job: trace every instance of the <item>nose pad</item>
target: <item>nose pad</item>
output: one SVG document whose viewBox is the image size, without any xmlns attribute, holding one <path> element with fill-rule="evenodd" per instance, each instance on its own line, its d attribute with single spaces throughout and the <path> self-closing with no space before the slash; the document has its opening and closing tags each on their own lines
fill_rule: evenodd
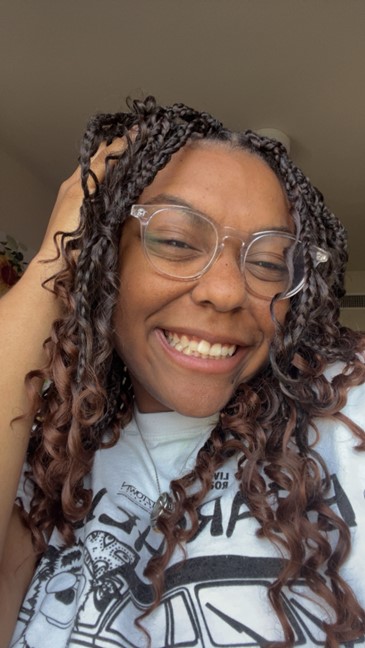
<svg viewBox="0 0 365 648">
<path fill-rule="evenodd" d="M 245 242 L 242 241 L 241 244 L 240 249 L 239 260 L 239 264 L 240 272 L 244 281 L 246 282 L 245 268 L 245 264 L 246 248 Z"/>
<path fill-rule="evenodd" d="M 237 266 L 242 276 L 243 281 L 244 279 L 244 263 L 246 246 L 244 241 L 240 239 L 240 244 L 239 249 L 236 256 Z M 227 239 L 231 239 L 232 243 L 232 248 L 234 248 L 234 243 L 237 247 L 237 235 L 231 234 L 226 234 L 222 239 L 218 247 L 216 255 L 217 260 L 222 254 L 224 250 Z"/>
</svg>

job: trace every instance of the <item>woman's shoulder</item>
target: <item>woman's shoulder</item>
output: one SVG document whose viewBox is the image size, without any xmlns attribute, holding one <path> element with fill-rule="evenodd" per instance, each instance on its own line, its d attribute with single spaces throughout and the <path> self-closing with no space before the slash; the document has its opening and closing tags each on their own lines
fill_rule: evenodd
<svg viewBox="0 0 365 648">
<path fill-rule="evenodd" d="M 365 453 L 358 450 L 361 434 L 361 430 L 365 436 L 365 382 L 347 387 L 342 385 L 345 402 L 337 413 L 326 416 L 325 413 L 320 417 L 314 419 L 309 436 L 313 448 L 325 461 L 330 474 L 341 475 L 341 478 L 351 482 L 362 474 L 361 482 L 365 482 Z M 351 370 L 342 362 L 337 362 L 328 366 L 325 372 L 326 378 L 333 384 L 336 377 L 349 374 Z"/>
<path fill-rule="evenodd" d="M 341 410 L 341 414 L 351 419 L 356 424 L 363 428 L 365 433 L 365 374 L 364 376 L 364 380 L 352 385 L 350 380 L 348 387 L 345 387 L 346 391 L 346 401 Z M 337 376 L 346 376 L 351 374 L 352 368 L 346 365 L 346 363 L 340 361 L 329 364 L 324 372 L 325 377 L 332 383 L 333 383 Z M 358 358 L 364 365 L 364 372 L 365 370 L 365 352 L 362 354 L 358 354 Z M 339 421 L 344 417 L 339 417 L 338 420 Z"/>
</svg>

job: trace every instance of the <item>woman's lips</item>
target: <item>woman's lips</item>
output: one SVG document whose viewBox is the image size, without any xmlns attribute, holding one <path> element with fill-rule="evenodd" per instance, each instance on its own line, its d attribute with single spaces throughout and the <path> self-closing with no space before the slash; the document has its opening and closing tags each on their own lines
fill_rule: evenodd
<svg viewBox="0 0 365 648">
<path fill-rule="evenodd" d="M 167 339 L 175 334 L 179 340 L 184 336 L 188 339 L 188 347 L 192 340 L 198 344 L 201 342 L 208 342 L 205 338 L 201 337 L 204 333 L 200 333 L 199 337 L 191 332 L 183 331 L 176 332 L 171 329 L 156 328 L 155 333 L 157 340 L 171 360 L 182 368 L 195 372 L 212 374 L 225 374 L 240 371 L 248 363 L 252 350 L 252 345 L 234 345 L 232 340 L 224 342 L 222 337 L 218 338 L 220 342 L 214 342 L 213 337 L 208 344 L 211 350 L 213 347 L 213 354 L 220 350 L 214 344 L 219 344 L 221 348 L 228 347 L 231 354 L 233 349 L 233 355 L 223 355 L 227 351 L 220 352 L 219 356 L 210 355 L 196 351 L 190 354 L 179 350 Z M 204 344 L 202 344 L 203 351 L 209 348 Z"/>
</svg>

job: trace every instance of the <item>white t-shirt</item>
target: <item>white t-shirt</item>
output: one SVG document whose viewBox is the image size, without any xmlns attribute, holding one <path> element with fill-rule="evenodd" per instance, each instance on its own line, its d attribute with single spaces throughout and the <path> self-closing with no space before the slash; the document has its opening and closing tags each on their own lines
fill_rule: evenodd
<svg viewBox="0 0 365 648">
<path fill-rule="evenodd" d="M 11 648 L 74 648 L 78 647 L 111 648 L 143 647 L 147 645 L 145 636 L 133 623 L 152 601 L 152 588 L 143 573 L 148 560 L 161 549 L 162 536 L 150 528 L 150 512 L 158 493 L 153 466 L 133 420 L 123 432 L 116 446 L 96 452 L 93 470 L 85 482 L 93 489 L 93 504 L 87 518 L 76 530 L 76 544 L 66 550 L 57 531 L 53 532 L 24 601 L 11 644 Z M 143 624 L 150 634 L 152 648 L 218 646 L 222 647 L 263 646 L 269 641 L 282 639 L 281 627 L 268 602 L 267 592 L 280 568 L 281 556 L 273 544 L 256 536 L 259 525 L 249 512 L 235 477 L 237 458 L 232 458 L 215 473 L 211 490 L 199 510 L 199 532 L 187 546 L 187 556 L 185 562 L 181 550 L 176 550 L 166 572 L 165 593 L 159 607 L 144 620 Z M 319 423 L 320 439 L 317 449 L 326 460 L 331 475 L 332 485 L 328 500 L 349 526 L 353 537 L 353 550 L 342 572 L 365 607 L 365 456 L 354 450 L 355 440 L 344 424 L 327 421 Z M 216 419 L 192 419 L 173 413 L 143 414 L 135 413 L 158 473 L 161 490 L 168 490 L 170 480 L 188 471 L 194 464 L 197 452 L 208 437 Z M 293 591 L 284 588 L 282 598 L 299 646 L 324 646 L 324 640 L 320 625 L 329 614 L 313 601 L 313 595 L 303 583 L 298 583 Z M 365 385 L 351 390 L 344 412 L 365 429 Z M 19 493 L 26 507 L 30 501 L 26 484 L 21 484 Z M 355 645 L 365 646 L 365 638 Z"/>
</svg>

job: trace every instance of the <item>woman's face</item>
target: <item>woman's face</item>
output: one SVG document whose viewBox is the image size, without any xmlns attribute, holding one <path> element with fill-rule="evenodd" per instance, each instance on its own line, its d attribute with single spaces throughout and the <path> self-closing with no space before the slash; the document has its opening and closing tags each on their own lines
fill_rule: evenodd
<svg viewBox="0 0 365 648">
<path fill-rule="evenodd" d="M 237 259 L 237 249 L 234 244 L 227 244 L 215 264 L 199 280 L 181 281 L 158 274 L 144 256 L 140 238 L 140 227 L 137 219 L 129 218 L 125 225 L 120 246 L 120 293 L 115 313 L 115 346 L 130 372 L 138 408 L 144 412 L 174 410 L 186 415 L 204 417 L 222 409 L 240 384 L 247 381 L 260 370 L 267 361 L 274 328 L 270 315 L 270 302 L 254 297 L 247 292 Z M 157 200 L 161 204 L 174 200 L 190 206 L 221 224 L 249 233 L 281 227 L 293 230 L 286 197 L 277 178 L 265 162 L 250 153 L 221 144 L 204 142 L 186 146 L 174 155 L 168 164 L 142 194 L 139 201 L 143 205 Z M 171 339 L 182 340 L 184 344 L 205 341 L 210 345 L 219 344 L 225 349 L 234 347 L 233 355 L 208 358 L 199 355 L 186 355 L 171 344 Z M 276 315 L 279 321 L 283 321 L 289 303 L 284 300 L 276 304 Z"/>
</svg>

